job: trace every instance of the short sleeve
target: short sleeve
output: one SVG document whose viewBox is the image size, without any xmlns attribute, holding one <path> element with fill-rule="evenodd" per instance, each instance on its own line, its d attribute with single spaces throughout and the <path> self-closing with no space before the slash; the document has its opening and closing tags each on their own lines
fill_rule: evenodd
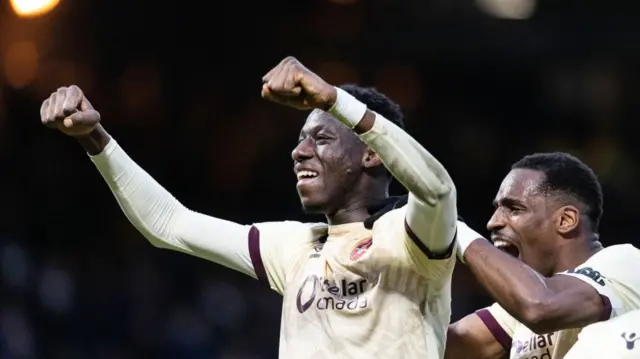
<svg viewBox="0 0 640 359">
<path fill-rule="evenodd" d="M 476 313 L 481 320 L 492 334 L 496 340 L 500 343 L 507 353 L 510 351 L 512 343 L 512 338 L 518 324 L 518 321 L 503 309 L 498 303 L 494 303 L 492 306 L 478 310 Z"/>
<path fill-rule="evenodd" d="M 606 308 L 602 321 L 617 316 L 636 308 L 640 308 L 640 276 L 636 275 L 640 272 L 640 250 L 630 245 L 615 245 L 603 249 L 594 255 L 581 265 L 573 269 L 560 273 L 560 274 L 574 277 L 590 285 L 601 295 Z"/>
<path fill-rule="evenodd" d="M 249 231 L 248 243 L 250 256 L 257 278 L 279 294 L 283 295 L 288 277 L 297 263 L 306 258 L 305 256 L 313 247 L 314 242 L 318 240 L 326 230 L 326 224 L 313 224 L 290 221 L 282 222 L 267 222 L 254 224 Z"/>
</svg>

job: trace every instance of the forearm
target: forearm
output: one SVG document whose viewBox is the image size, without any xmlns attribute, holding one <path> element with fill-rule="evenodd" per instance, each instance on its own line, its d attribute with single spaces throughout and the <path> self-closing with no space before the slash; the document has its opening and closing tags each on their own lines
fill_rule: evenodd
<svg viewBox="0 0 640 359">
<path fill-rule="evenodd" d="M 490 294 L 500 305 L 516 319 L 528 326 L 537 326 L 543 318 L 542 314 L 546 309 L 554 296 L 554 292 L 547 284 L 547 280 L 521 261 L 495 248 L 488 240 L 473 240 L 466 249 L 464 256 L 466 263 L 471 271 Z"/>
<path fill-rule="evenodd" d="M 91 158 L 110 188 L 128 219 L 154 246 L 173 249 L 207 259 L 241 272 L 255 277 L 249 254 L 248 237 L 250 227 L 203 215 L 190 210 L 183 205 L 131 159 L 113 139 L 105 141 L 104 135 L 98 135 L 82 144 L 88 149 L 98 153 Z"/>
<path fill-rule="evenodd" d="M 360 134 L 360 138 L 376 152 L 387 169 L 410 193 L 410 197 L 407 210 L 407 223 L 422 242 L 432 251 L 436 252 L 446 250 L 453 239 L 457 219 L 456 194 L 454 183 L 443 165 L 409 134 L 392 122 L 354 102 L 354 98 L 339 92 L 336 103 L 330 110 L 333 115 Z M 350 102 L 355 105 L 345 104 L 342 102 Z"/>
</svg>

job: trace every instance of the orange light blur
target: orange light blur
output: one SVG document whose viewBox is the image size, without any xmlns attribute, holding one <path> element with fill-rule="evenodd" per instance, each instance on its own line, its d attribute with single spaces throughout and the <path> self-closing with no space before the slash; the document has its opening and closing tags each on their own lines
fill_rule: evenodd
<svg viewBox="0 0 640 359">
<path fill-rule="evenodd" d="M 36 47 L 30 42 L 18 42 L 9 46 L 5 52 L 4 61 L 4 67 L 6 78 L 11 86 L 15 88 L 22 88 L 29 85 L 36 77 L 38 69 L 38 53 Z"/>
<path fill-rule="evenodd" d="M 10 0 L 13 9 L 16 14 L 21 17 L 34 17 L 43 15 L 49 12 L 55 8 L 59 4 L 60 0 Z"/>
</svg>

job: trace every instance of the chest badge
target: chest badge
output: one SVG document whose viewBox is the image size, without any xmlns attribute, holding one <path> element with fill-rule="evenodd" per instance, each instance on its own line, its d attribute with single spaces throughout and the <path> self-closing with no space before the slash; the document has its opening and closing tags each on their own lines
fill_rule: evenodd
<svg viewBox="0 0 640 359">
<path fill-rule="evenodd" d="M 355 246 L 350 255 L 350 259 L 354 261 L 358 259 L 371 247 L 373 243 L 373 239 L 371 237 L 366 239 L 362 240 Z"/>
</svg>

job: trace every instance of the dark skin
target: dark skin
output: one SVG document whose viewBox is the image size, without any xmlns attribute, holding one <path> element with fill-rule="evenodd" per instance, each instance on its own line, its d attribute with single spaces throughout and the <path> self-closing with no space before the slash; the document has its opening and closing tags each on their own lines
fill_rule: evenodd
<svg viewBox="0 0 640 359">
<path fill-rule="evenodd" d="M 377 154 L 360 141 L 355 134 L 370 131 L 375 121 L 375 114 L 368 109 L 362 119 L 353 129 L 349 129 L 326 112 L 335 103 L 337 94 L 334 87 L 306 68 L 293 57 L 288 57 L 263 77 L 262 97 L 271 101 L 298 109 L 312 110 L 301 132 L 298 144 L 292 153 L 295 168 L 315 171 L 319 175 L 312 181 L 306 181 L 297 185 L 303 207 L 308 212 L 325 214 L 329 224 L 339 224 L 362 221 L 369 217 L 368 208 L 370 204 L 388 197 L 389 178 L 380 175 L 381 161 Z M 77 86 L 61 87 L 45 101 L 41 108 L 42 123 L 75 138 L 91 156 L 102 152 L 112 138 L 100 123 L 100 116 Z"/>
<path fill-rule="evenodd" d="M 326 112 L 315 110 L 309 116 L 301 131 L 298 144 L 293 151 L 294 169 L 314 170 L 319 175 L 310 184 L 296 186 L 305 212 L 325 214 L 330 224 L 338 224 L 363 221 L 370 215 L 367 210 L 370 204 L 388 196 L 388 182 L 383 180 L 376 169 L 381 165 L 380 159 L 349 129 Z"/>
<path fill-rule="evenodd" d="M 498 249 L 488 241 L 480 240 L 473 241 L 465 251 L 464 258 L 468 267 L 493 298 L 516 319 L 537 334 L 547 333 L 563 329 L 582 327 L 602 320 L 606 307 L 598 292 L 588 284 L 574 277 L 554 274 L 577 267 L 602 248 L 591 228 L 588 218 L 582 214 L 578 205 L 569 205 L 556 195 L 541 192 L 539 184 L 545 179 L 542 172 L 523 169 L 517 169 L 510 172 L 503 182 L 495 200 L 496 210 L 487 226 L 494 240 L 503 240 L 516 247 L 520 255 L 518 259 Z M 507 353 L 474 313 L 473 314 L 450 326 L 447 344 L 447 359 L 460 359 L 464 358 L 491 359 L 503 358 Z"/>
</svg>

